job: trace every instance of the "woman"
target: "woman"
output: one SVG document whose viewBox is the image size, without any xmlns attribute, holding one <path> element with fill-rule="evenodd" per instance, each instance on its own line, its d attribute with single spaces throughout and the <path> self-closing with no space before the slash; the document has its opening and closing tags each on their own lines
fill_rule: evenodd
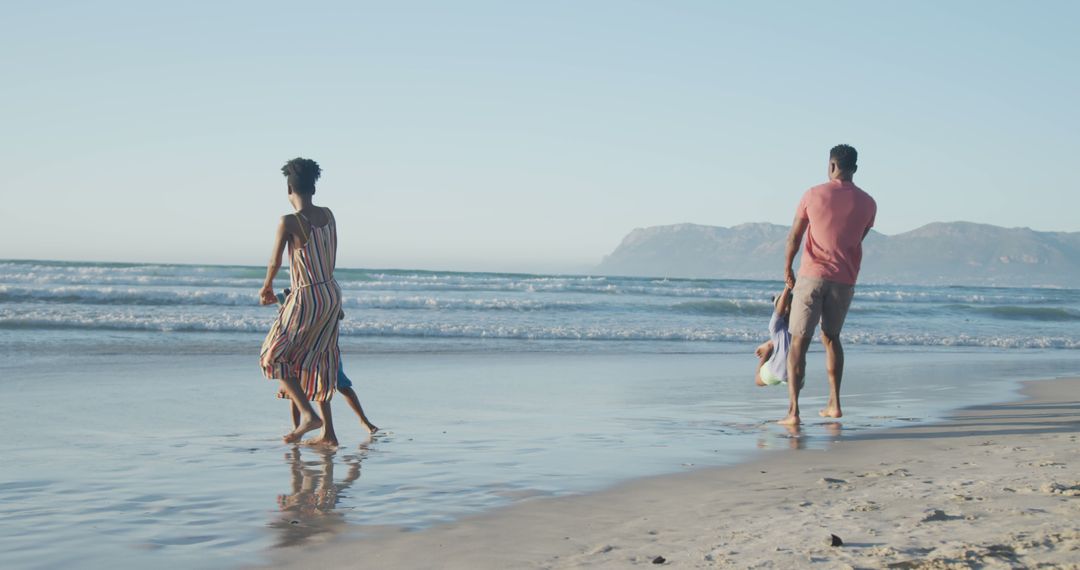
<svg viewBox="0 0 1080 570">
<path fill-rule="evenodd" d="M 283 437 L 284 443 L 296 443 L 305 433 L 323 427 L 321 438 L 305 442 L 315 445 L 337 445 L 329 403 L 336 385 L 340 355 L 338 344 L 338 318 L 341 311 L 341 291 L 334 277 L 337 242 L 335 219 L 329 209 L 315 206 L 311 201 L 321 171 L 316 161 L 297 157 L 281 168 L 287 179 L 288 199 L 296 211 L 281 218 L 260 299 L 263 304 L 277 303 L 272 283 L 281 267 L 282 253 L 289 247 L 291 290 L 262 346 L 260 363 L 267 378 L 279 380 L 283 391 L 300 411 L 300 421 L 293 431 Z M 318 402 L 322 418 L 315 413 L 309 401 Z"/>
</svg>

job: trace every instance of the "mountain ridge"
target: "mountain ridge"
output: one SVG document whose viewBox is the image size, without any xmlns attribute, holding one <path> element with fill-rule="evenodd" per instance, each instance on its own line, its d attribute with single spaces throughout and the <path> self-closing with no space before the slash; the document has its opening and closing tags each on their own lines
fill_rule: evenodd
<svg viewBox="0 0 1080 570">
<path fill-rule="evenodd" d="M 1080 281 L 1080 232 L 1046 232 L 1024 227 L 1011 228 L 966 221 L 930 223 L 903 233 L 886 235 L 872 230 L 864 242 L 864 254 L 860 282 L 871 283 L 1070 287 Z M 781 279 L 788 226 L 761 222 L 750 222 L 729 227 L 687 223 L 636 228 L 627 234 L 616 249 L 604 257 L 595 270 L 600 274 L 663 277 L 754 279 Z"/>
</svg>

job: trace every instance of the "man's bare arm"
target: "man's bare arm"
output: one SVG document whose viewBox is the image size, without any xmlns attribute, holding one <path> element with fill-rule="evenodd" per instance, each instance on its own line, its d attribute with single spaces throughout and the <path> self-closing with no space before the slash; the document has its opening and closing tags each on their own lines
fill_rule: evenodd
<svg viewBox="0 0 1080 570">
<path fill-rule="evenodd" d="M 792 223 L 792 227 L 787 240 L 786 253 L 785 276 L 785 283 L 789 288 L 793 288 L 795 284 L 795 278 L 793 270 L 794 259 L 798 252 L 805 232 L 809 224 L 809 220 L 805 218 L 796 217 Z"/>
</svg>

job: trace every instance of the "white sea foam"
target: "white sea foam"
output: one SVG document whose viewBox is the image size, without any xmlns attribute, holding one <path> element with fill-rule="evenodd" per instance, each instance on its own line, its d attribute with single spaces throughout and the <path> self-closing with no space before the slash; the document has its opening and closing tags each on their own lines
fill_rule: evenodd
<svg viewBox="0 0 1080 570">
<path fill-rule="evenodd" d="M 442 280 L 399 278 L 390 278 L 360 281 L 338 278 L 339 283 L 344 290 L 405 291 L 453 291 L 486 292 L 561 293 L 579 293 L 616 296 L 689 297 L 718 298 L 744 298 L 751 294 L 766 300 L 770 293 L 764 289 L 732 288 L 715 288 L 692 286 L 655 286 L 633 281 L 613 282 L 579 278 L 500 280 Z"/>
<path fill-rule="evenodd" d="M 765 294 L 756 289 L 742 287 L 733 288 L 721 282 L 722 286 L 714 287 L 702 286 L 700 281 L 659 281 L 642 279 L 577 276 L 546 276 L 403 272 L 372 272 L 345 269 L 337 271 L 337 280 L 343 289 L 359 291 L 436 291 L 549 293 L 572 292 L 605 295 L 626 295 L 737 298 L 752 294 Z M 39 285 L 64 285 L 230 287 L 257 289 L 262 284 L 261 268 L 148 265 L 102 265 L 38 264 L 0 262 L 0 284 Z"/>
<path fill-rule="evenodd" d="M 367 337 L 490 339 L 597 341 L 754 342 L 761 340 L 763 334 L 759 328 L 664 326 L 543 325 L 486 323 L 474 324 L 455 322 L 418 322 L 363 319 L 346 319 L 340 326 L 341 335 Z M 263 314 L 228 314 L 153 313 L 128 309 L 104 310 L 78 313 L 60 312 L 48 309 L 21 310 L 1 309 L 0 328 L 29 330 L 37 329 L 116 330 L 140 331 L 266 333 L 273 318 Z M 856 345 L 1079 349 L 1080 338 L 1050 335 L 996 335 L 908 333 L 885 333 L 856 330 L 845 334 L 845 343 Z"/>
<path fill-rule="evenodd" d="M 259 306 L 258 297 L 253 289 L 170 288 L 154 287 L 64 285 L 60 286 L 32 287 L 0 285 L 0 303 L 31 302 L 100 305 L 158 305 L 162 306 L 187 305 Z M 362 309 L 387 309 L 528 311 L 589 309 L 589 304 L 569 301 L 490 297 L 480 298 L 443 298 L 435 296 L 421 296 L 375 295 L 355 296 L 344 294 L 343 307 Z"/>
<path fill-rule="evenodd" d="M 780 288 L 777 282 L 529 275 L 338 269 L 337 278 L 342 287 L 347 318 L 341 325 L 342 334 L 363 337 L 457 339 L 497 338 L 535 340 L 592 341 L 742 342 L 763 340 L 771 308 L 769 297 Z M 37 331 L 63 329 L 262 333 L 273 319 L 273 309 L 258 306 L 257 295 L 264 269 L 256 267 L 189 266 L 0 261 L 0 327 L 30 338 Z M 963 346 L 1005 348 L 1077 348 L 1080 343 L 1080 290 L 881 286 L 859 286 L 844 334 L 851 344 L 903 346 Z M 287 274 L 277 285 L 286 287 Z"/>
<path fill-rule="evenodd" d="M 1058 303 L 1076 299 L 1072 292 L 1067 290 L 1042 290 L 1034 293 L 1029 290 L 998 290 L 988 291 L 981 289 L 952 290 L 948 288 L 940 289 L 922 290 L 910 287 L 905 289 L 866 287 L 856 287 L 856 299 L 881 303 L 920 304 L 1008 304 L 1012 305 Z"/>
<path fill-rule="evenodd" d="M 343 289 L 358 291 L 427 291 L 567 293 L 664 297 L 692 297 L 708 299 L 766 299 L 779 288 L 779 283 L 713 280 L 681 280 L 616 277 L 519 275 L 393 271 L 374 271 L 339 269 L 336 277 Z M 38 286 L 53 284 L 122 287 L 160 286 L 258 289 L 262 281 L 262 269 L 253 267 L 52 263 L 48 262 L 0 262 L 0 284 Z M 857 290 L 857 299 L 866 302 L 912 304 L 930 304 L 953 303 L 987 305 L 1015 305 L 1069 303 L 1080 301 L 1076 291 L 1042 289 L 936 288 L 861 286 Z"/>
<path fill-rule="evenodd" d="M 26 285 L 49 285 L 54 284 L 77 285 L 140 286 L 181 286 L 204 287 L 239 287 L 258 290 L 262 283 L 262 279 L 258 277 L 223 276 L 192 274 L 151 274 L 131 272 L 106 273 L 96 272 L 46 272 L 25 271 L 19 272 L 0 273 L 0 283 Z"/>
<path fill-rule="evenodd" d="M 179 288 L 114 286 L 60 285 L 62 286 L 30 287 L 7 285 L 0 285 L 0 303 L 23 302 L 72 303 L 128 305 L 220 305 L 233 306 L 258 305 L 257 294 L 251 290 L 222 290 L 206 288 Z"/>
</svg>

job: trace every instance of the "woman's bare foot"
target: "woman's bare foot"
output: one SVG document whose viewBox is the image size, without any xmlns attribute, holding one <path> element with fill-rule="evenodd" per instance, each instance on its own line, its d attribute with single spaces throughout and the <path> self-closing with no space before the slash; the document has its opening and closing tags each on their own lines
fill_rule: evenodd
<svg viewBox="0 0 1080 570">
<path fill-rule="evenodd" d="M 832 407 L 827 407 L 819 411 L 819 416 L 826 418 L 839 418 L 843 415 L 840 409 Z"/>
<path fill-rule="evenodd" d="M 339 447 L 339 443 L 337 439 L 325 436 L 322 436 L 302 441 L 302 445 L 317 447 L 330 447 L 335 448 Z"/>
<path fill-rule="evenodd" d="M 793 415 L 789 414 L 789 415 L 782 419 L 777 422 L 779 425 L 788 426 L 798 426 L 801 422 L 799 415 Z"/>
<path fill-rule="evenodd" d="M 299 442 L 303 435 L 310 431 L 321 428 L 323 425 L 323 421 L 317 417 L 313 416 L 303 420 L 293 431 L 283 437 L 284 443 L 295 443 Z"/>
</svg>

